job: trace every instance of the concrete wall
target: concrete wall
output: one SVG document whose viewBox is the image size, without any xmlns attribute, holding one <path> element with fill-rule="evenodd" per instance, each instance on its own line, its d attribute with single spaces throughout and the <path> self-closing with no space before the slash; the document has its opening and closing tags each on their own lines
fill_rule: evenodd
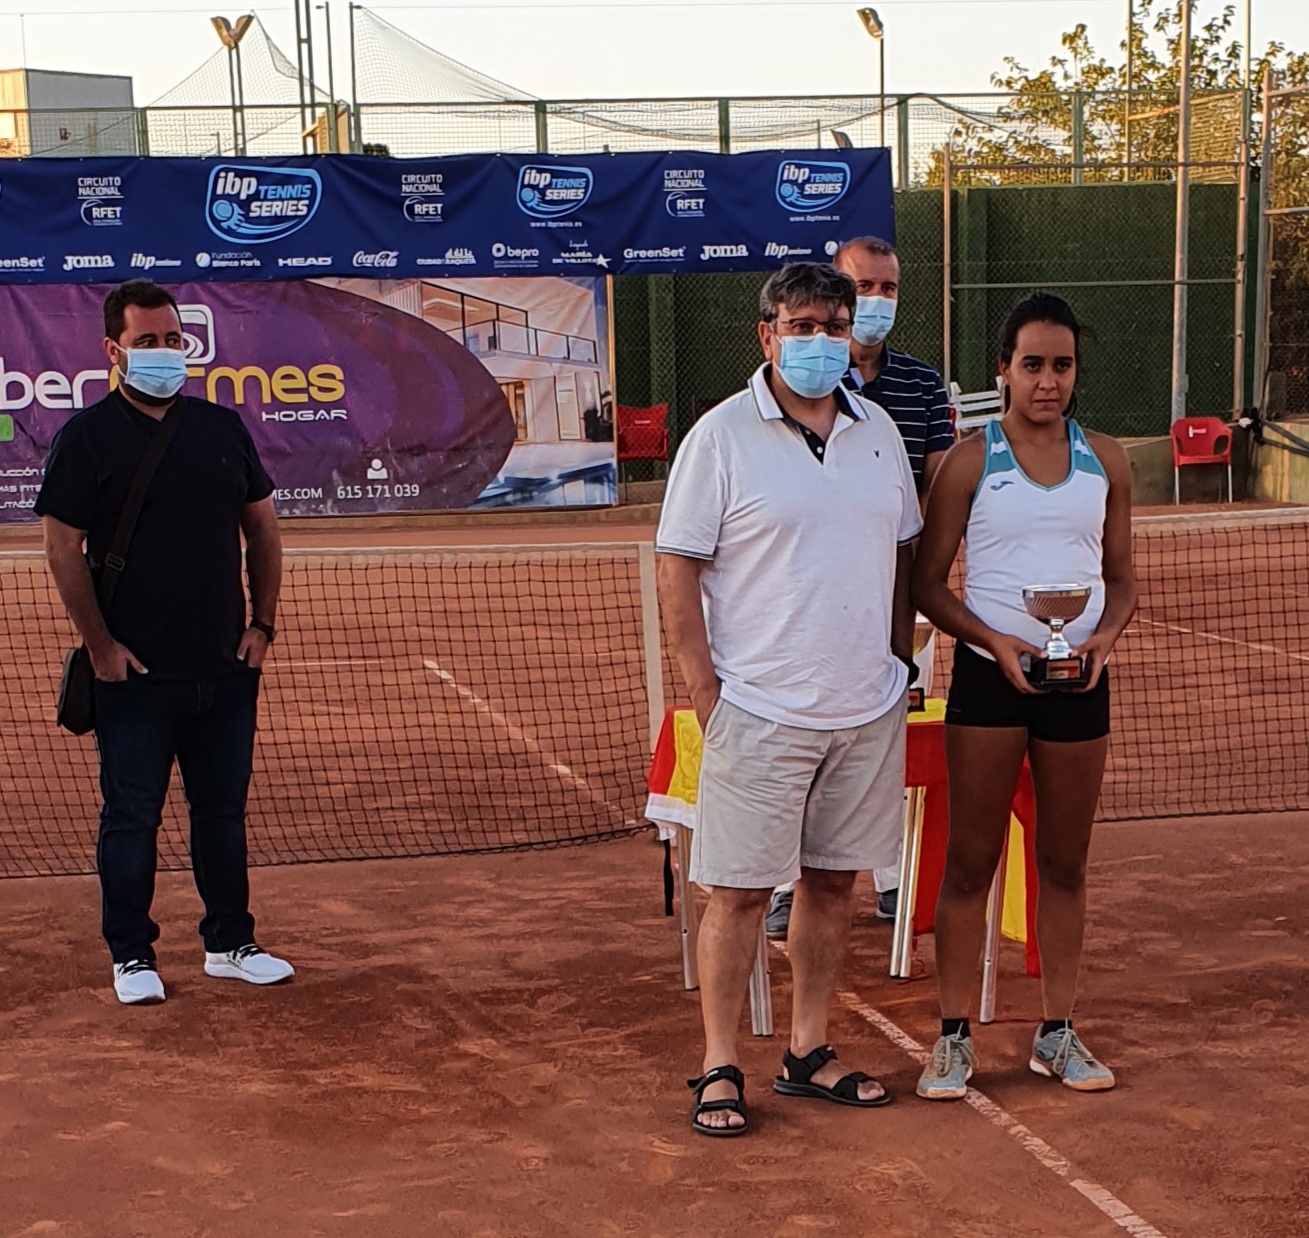
<svg viewBox="0 0 1309 1238">
<path fill-rule="evenodd" d="M 1250 474 L 1251 497 L 1309 506 L 1309 456 L 1300 455 L 1269 443 L 1253 446 Z M 1309 444 L 1309 421 L 1288 421 L 1281 424 L 1292 434 Z"/>
<path fill-rule="evenodd" d="M 142 153 L 136 114 L 133 107 L 133 81 L 127 76 L 70 73 L 36 70 L 17 70 L 0 73 L 0 108 L 19 109 L 19 113 L 0 122 L 0 139 L 11 142 L 6 155 L 128 155 Z"/>
</svg>

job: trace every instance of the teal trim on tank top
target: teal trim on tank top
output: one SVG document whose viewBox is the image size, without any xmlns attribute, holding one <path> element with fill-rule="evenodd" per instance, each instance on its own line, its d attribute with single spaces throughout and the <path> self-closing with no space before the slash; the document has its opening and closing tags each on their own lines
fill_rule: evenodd
<svg viewBox="0 0 1309 1238">
<path fill-rule="evenodd" d="M 1017 472 L 1021 478 L 1036 489 L 1049 493 L 1066 486 L 1080 472 L 1107 479 L 1105 472 L 1079 424 L 1070 418 L 1067 422 L 1070 453 L 1070 465 L 1068 475 L 1054 486 L 1045 486 L 1034 481 L 1022 468 L 998 420 L 987 423 L 985 428 L 986 444 L 986 457 L 983 473 L 974 495 L 974 500 L 987 479 L 1002 473 Z"/>
</svg>

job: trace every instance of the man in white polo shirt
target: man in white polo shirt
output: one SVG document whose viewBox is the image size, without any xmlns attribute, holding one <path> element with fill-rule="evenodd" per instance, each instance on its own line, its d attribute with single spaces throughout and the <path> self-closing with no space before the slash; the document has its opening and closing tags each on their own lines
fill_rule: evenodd
<svg viewBox="0 0 1309 1238">
<path fill-rule="evenodd" d="M 796 879 L 789 945 L 794 982 L 791 1039 L 774 1090 L 868 1108 L 891 1099 L 874 1079 L 841 1066 L 826 1040 L 828 1011 L 848 933 L 855 874 L 891 862 L 898 844 L 903 789 L 905 694 L 911 674 L 914 614 L 908 588 L 914 540 L 922 527 L 916 488 L 902 438 L 885 411 L 839 386 L 847 369 L 856 295 L 853 280 L 826 264 L 796 263 L 771 276 L 762 290 L 759 335 L 765 360 L 746 390 L 707 413 L 684 440 L 672 469 L 657 537 L 660 595 L 669 639 L 706 736 L 689 877 L 711 891 L 698 942 L 706 1047 L 692 1124 L 701 1134 L 728 1135 L 745 1131 L 744 1081 L 736 1063 L 739 1022 L 762 917 L 774 886 Z"/>
</svg>

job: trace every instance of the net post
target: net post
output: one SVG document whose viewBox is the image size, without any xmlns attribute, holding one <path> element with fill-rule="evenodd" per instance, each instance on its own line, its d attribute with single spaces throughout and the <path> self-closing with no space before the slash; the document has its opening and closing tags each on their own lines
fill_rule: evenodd
<svg viewBox="0 0 1309 1238">
<path fill-rule="evenodd" d="M 638 547 L 638 558 L 643 650 L 647 695 L 650 753 L 654 752 L 665 715 L 661 630 L 656 578 L 655 553 L 653 545 L 644 543 Z"/>
</svg>

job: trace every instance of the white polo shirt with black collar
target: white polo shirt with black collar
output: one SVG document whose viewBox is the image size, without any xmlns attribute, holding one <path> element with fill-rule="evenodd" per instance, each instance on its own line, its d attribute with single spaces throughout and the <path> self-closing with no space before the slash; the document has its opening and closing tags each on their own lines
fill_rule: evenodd
<svg viewBox="0 0 1309 1238">
<path fill-rule="evenodd" d="M 820 731 L 862 726 L 886 713 L 902 697 L 907 685 L 907 668 L 890 652 L 890 632 L 897 548 L 919 536 L 922 524 L 916 488 L 902 437 L 882 408 L 840 388 L 835 392 L 841 414 L 825 444 L 784 414 L 768 388 L 765 365 L 754 374 L 747 389 L 705 413 L 682 442 L 669 478 L 656 540 L 657 551 L 704 560 L 701 585 L 711 657 L 726 700 L 751 714 L 777 723 Z"/>
</svg>

